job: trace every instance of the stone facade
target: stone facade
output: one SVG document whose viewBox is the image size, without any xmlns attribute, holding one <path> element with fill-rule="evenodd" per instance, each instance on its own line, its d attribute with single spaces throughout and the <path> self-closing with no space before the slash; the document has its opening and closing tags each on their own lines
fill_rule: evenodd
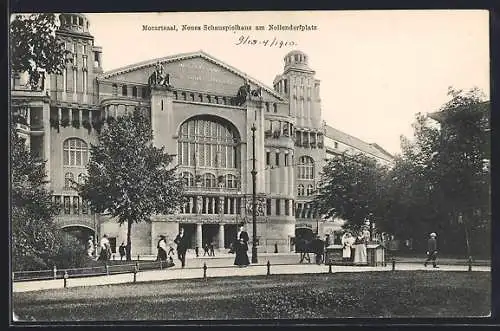
<svg viewBox="0 0 500 331">
<path fill-rule="evenodd" d="M 251 127 L 255 127 L 255 147 L 256 191 L 259 202 L 257 221 L 258 250 L 273 252 L 276 244 L 279 252 L 292 251 L 297 223 L 305 224 L 321 233 L 324 226 L 319 227 L 320 216 L 309 205 L 327 155 L 326 128 L 321 115 L 320 85 L 305 53 L 295 50 L 285 55 L 283 73 L 276 77 L 271 88 L 201 51 L 192 53 L 175 55 L 143 62 L 107 72 L 102 72 L 102 49 L 94 45 L 94 39 L 88 32 L 88 20 L 82 14 L 62 14 L 58 36 L 66 42 L 72 60 L 62 75 L 51 75 L 42 89 L 34 90 L 24 88 L 20 74 L 12 77 L 13 110 L 24 114 L 26 124 L 19 127 L 19 132 L 25 135 L 30 148 L 47 161 L 47 172 L 55 200 L 64 206 L 57 220 L 64 228 L 83 228 L 99 237 L 106 233 L 115 248 L 126 239 L 126 225 L 120 226 L 115 220 L 91 213 L 86 203 L 68 185 L 69 179 L 76 179 L 85 172 L 90 144 L 97 143 L 97 133 L 109 117 L 119 116 L 138 108 L 150 115 L 155 143 L 173 154 L 186 183 L 190 202 L 176 215 L 155 215 L 150 223 L 133 224 L 132 255 L 155 254 L 158 236 L 163 233 L 171 242 L 182 225 L 192 240 L 191 247 L 214 243 L 216 248 L 227 249 L 235 236 L 237 223 L 244 222 L 251 237 L 253 228 L 251 206 L 252 192 L 253 134 Z M 149 86 L 148 79 L 159 63 L 168 74 L 170 87 Z M 234 98 L 245 83 L 249 83 L 251 91 L 260 91 L 260 96 L 251 96 L 242 104 L 236 104 Z"/>
</svg>

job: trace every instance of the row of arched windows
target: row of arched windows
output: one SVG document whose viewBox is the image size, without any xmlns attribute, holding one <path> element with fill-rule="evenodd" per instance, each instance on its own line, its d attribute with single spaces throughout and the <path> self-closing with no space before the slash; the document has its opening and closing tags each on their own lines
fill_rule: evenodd
<svg viewBox="0 0 500 331">
<path fill-rule="evenodd" d="M 72 188 L 74 180 L 74 174 L 70 172 L 66 172 L 64 178 L 64 187 L 67 189 Z M 85 175 L 82 173 L 80 173 L 77 178 L 77 183 L 82 184 L 83 184 L 85 179 Z"/>
<path fill-rule="evenodd" d="M 299 184 L 298 187 L 298 191 L 297 189 L 298 194 L 296 195 L 301 196 L 308 196 L 313 195 L 314 191 L 314 186 L 311 184 L 307 185 L 307 191 L 303 184 Z"/>
</svg>

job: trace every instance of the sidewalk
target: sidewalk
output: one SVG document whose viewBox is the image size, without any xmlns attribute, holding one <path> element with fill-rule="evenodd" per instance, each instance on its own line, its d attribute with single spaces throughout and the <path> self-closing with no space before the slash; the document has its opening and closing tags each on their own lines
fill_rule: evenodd
<svg viewBox="0 0 500 331">
<path fill-rule="evenodd" d="M 192 267 L 183 269 L 177 266 L 162 270 L 143 271 L 136 274 L 136 282 L 142 282 L 157 281 L 179 279 L 199 279 L 203 278 L 203 268 L 197 267 Z M 215 277 L 248 276 L 267 275 L 267 260 L 262 259 L 259 264 L 243 268 L 227 265 L 215 266 L 207 262 L 206 278 Z M 134 278 L 134 273 L 124 274 L 78 278 L 69 278 L 67 281 L 67 287 L 89 286 L 132 283 Z M 328 265 L 305 264 L 283 264 L 279 265 L 271 265 L 270 271 L 271 275 L 284 274 L 298 274 L 327 273 L 329 269 Z M 64 279 L 51 280 L 18 282 L 13 283 L 13 292 L 24 292 L 51 289 L 64 288 Z M 396 270 L 428 270 L 428 272 L 449 271 L 460 271 L 467 272 L 468 267 L 464 265 L 440 265 L 440 269 L 435 269 L 431 267 L 424 267 L 423 264 L 407 263 L 396 263 Z M 390 263 L 384 267 L 346 266 L 332 266 L 332 273 L 347 272 L 392 271 L 392 267 Z M 491 266 L 473 266 L 471 270 L 476 271 L 491 272 Z"/>
</svg>

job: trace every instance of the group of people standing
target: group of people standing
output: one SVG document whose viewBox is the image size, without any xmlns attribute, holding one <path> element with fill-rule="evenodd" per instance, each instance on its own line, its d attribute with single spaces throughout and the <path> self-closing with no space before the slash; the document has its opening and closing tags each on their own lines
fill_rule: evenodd
<svg viewBox="0 0 500 331">
<path fill-rule="evenodd" d="M 367 258 L 367 250 L 366 246 L 370 239 L 370 232 L 367 227 L 364 227 L 359 234 L 355 236 L 349 231 L 345 232 L 341 239 L 342 251 L 342 262 L 351 262 L 356 265 L 365 265 L 368 263 Z"/>
</svg>

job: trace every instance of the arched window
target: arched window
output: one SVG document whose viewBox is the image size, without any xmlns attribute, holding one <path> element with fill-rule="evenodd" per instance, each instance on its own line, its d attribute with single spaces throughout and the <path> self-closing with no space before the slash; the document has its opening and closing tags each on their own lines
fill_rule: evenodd
<svg viewBox="0 0 500 331">
<path fill-rule="evenodd" d="M 231 174 L 227 174 L 229 175 L 226 175 L 226 187 L 228 188 L 232 188 L 234 189 L 238 187 L 237 177 Z"/>
<path fill-rule="evenodd" d="M 122 94 L 123 96 L 127 96 L 127 85 L 123 85 L 122 88 Z"/>
<path fill-rule="evenodd" d="M 223 169 L 232 168 L 240 168 L 241 161 L 240 150 L 240 139 L 236 129 L 223 120 L 215 117 L 207 116 L 199 116 L 183 123 L 180 127 L 178 145 L 178 162 L 179 166 L 199 167 L 206 167 Z"/>
<path fill-rule="evenodd" d="M 312 184 L 309 184 L 307 188 L 307 196 L 309 196 L 313 194 L 314 189 Z"/>
<path fill-rule="evenodd" d="M 73 183 L 74 177 L 73 173 L 69 172 L 67 172 L 64 177 L 64 187 L 67 189 L 72 187 Z"/>
<path fill-rule="evenodd" d="M 314 179 L 314 160 L 309 156 L 302 156 L 299 158 L 298 169 L 298 179 Z"/>
<path fill-rule="evenodd" d="M 298 187 L 298 196 L 304 196 L 304 186 L 303 184 L 299 184 Z"/>
<path fill-rule="evenodd" d="M 88 145 L 82 139 L 76 138 L 69 138 L 64 141 L 63 146 L 63 166 L 79 166 L 83 167 L 87 165 L 89 152 Z"/>
<path fill-rule="evenodd" d="M 80 184 L 84 184 L 85 180 L 85 175 L 82 173 L 81 172 L 78 176 L 78 183 Z"/>
<path fill-rule="evenodd" d="M 205 187 L 210 188 L 216 188 L 217 186 L 217 181 L 215 175 L 210 173 L 207 173 L 203 175 L 203 183 Z"/>
<path fill-rule="evenodd" d="M 194 175 L 189 172 L 183 172 L 182 175 L 184 181 L 184 185 L 187 187 L 193 187 L 194 185 Z"/>
</svg>

